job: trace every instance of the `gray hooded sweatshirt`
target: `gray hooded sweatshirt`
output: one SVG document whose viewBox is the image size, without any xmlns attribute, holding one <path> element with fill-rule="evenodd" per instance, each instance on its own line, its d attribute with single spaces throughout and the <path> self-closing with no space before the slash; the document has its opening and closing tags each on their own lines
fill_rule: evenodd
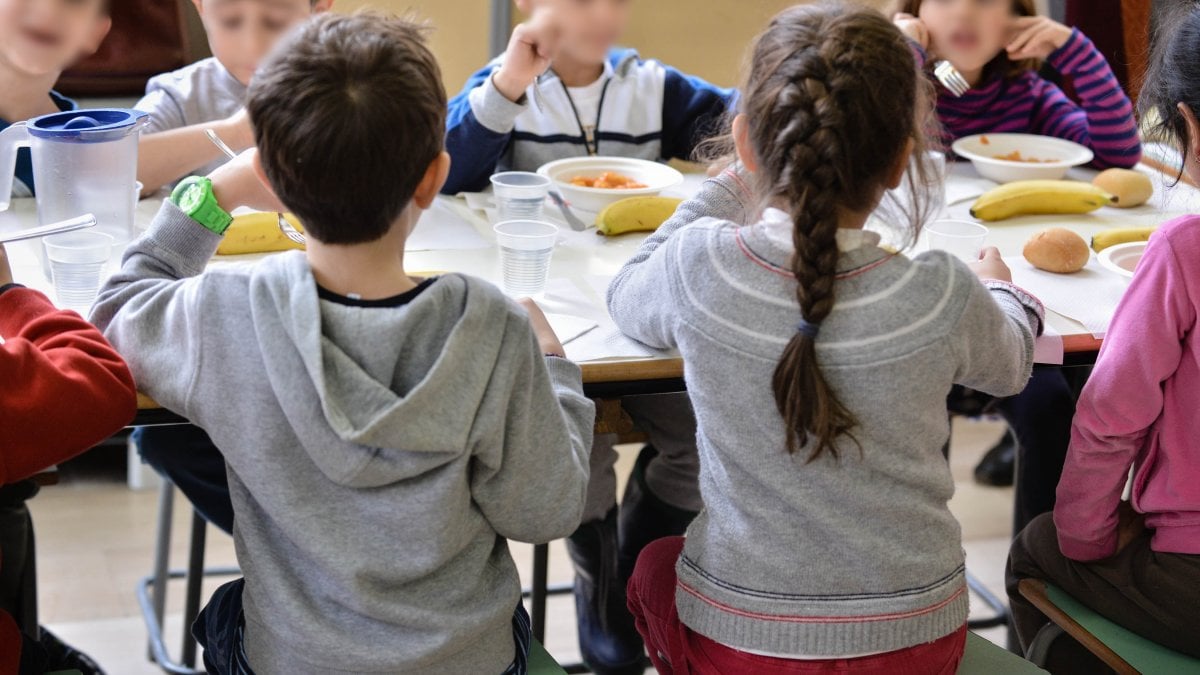
<svg viewBox="0 0 1200 675">
<path fill-rule="evenodd" d="M 515 658 L 511 621 L 520 596 L 519 579 L 505 540 L 544 542 L 569 535 L 580 521 L 588 474 L 587 452 L 594 419 L 593 404 L 582 395 L 579 367 L 563 359 L 543 357 L 524 312 L 487 283 L 463 275 L 445 274 L 401 308 L 354 307 L 321 300 L 305 256 L 298 252 L 272 256 L 253 265 L 222 267 L 201 275 L 220 239 L 167 202 L 148 233 L 129 248 L 120 271 L 102 290 L 92 318 L 128 361 L 141 391 L 205 429 L 225 456 L 236 517 L 233 537 L 245 579 L 245 642 L 251 666 L 259 673 L 405 672 L 499 673 Z"/>
</svg>

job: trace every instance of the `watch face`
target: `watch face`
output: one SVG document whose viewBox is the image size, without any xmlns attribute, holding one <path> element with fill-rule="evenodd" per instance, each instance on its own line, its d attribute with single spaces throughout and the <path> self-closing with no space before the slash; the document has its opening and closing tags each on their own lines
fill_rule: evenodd
<svg viewBox="0 0 1200 675">
<path fill-rule="evenodd" d="M 186 213 L 191 213 L 198 209 L 203 203 L 205 192 L 205 187 L 201 182 L 197 181 L 186 187 L 179 200 L 179 208 Z"/>
</svg>

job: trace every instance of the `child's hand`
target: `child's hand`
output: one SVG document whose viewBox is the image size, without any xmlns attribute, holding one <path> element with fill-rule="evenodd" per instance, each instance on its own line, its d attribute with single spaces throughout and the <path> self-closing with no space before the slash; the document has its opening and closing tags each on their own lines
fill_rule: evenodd
<svg viewBox="0 0 1200 675">
<path fill-rule="evenodd" d="M 532 299 L 526 298 L 516 300 L 526 311 L 538 342 L 543 354 L 564 357 L 565 351 L 549 322 L 538 306 Z"/>
<path fill-rule="evenodd" d="M 13 277 L 10 266 L 4 246 L 0 243 L 0 286 L 1 286 L 13 283 Z"/>
<path fill-rule="evenodd" d="M 501 65 L 494 75 L 494 84 L 505 97 L 514 102 L 520 100 L 527 88 L 544 72 L 548 69 L 558 48 L 559 28 L 551 9 L 539 9 L 528 22 L 522 23 L 514 29 Z"/>
<path fill-rule="evenodd" d="M 998 249 L 994 247 L 985 247 L 981 253 L 979 261 L 967 265 L 982 280 L 997 280 L 1011 283 L 1012 279 L 1010 270 L 1003 260 Z"/>
<path fill-rule="evenodd" d="M 1015 36 L 1006 47 L 1007 55 L 1011 60 L 1038 59 L 1045 59 L 1053 52 L 1065 45 L 1072 33 L 1072 29 L 1047 17 L 1038 16 L 1034 17 L 1018 17 L 1013 19 L 1009 32 Z"/>
<path fill-rule="evenodd" d="M 893 23 L 910 39 L 917 43 L 923 49 L 928 50 L 930 46 L 930 39 L 928 30 L 925 24 L 919 18 L 907 13 L 896 13 L 893 18 Z"/>
<path fill-rule="evenodd" d="M 218 204 L 227 212 L 239 207 L 246 207 L 262 211 L 283 212 L 287 210 L 266 182 L 258 163 L 256 149 L 252 148 L 243 152 L 215 170 L 209 175 Z"/>
</svg>

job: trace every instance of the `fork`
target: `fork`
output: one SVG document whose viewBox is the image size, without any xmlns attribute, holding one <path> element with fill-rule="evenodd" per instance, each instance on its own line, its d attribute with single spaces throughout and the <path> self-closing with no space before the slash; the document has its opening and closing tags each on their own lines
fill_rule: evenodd
<svg viewBox="0 0 1200 675">
<path fill-rule="evenodd" d="M 283 235 L 290 240 L 295 243 L 302 246 L 306 245 L 306 240 L 305 235 L 294 228 L 286 219 L 282 213 L 277 213 L 277 220 L 278 226 Z M 210 141 L 230 159 L 236 158 L 237 154 L 226 144 L 222 141 L 213 129 L 209 128 L 204 131 Z"/>
<path fill-rule="evenodd" d="M 302 246 L 306 245 L 306 238 L 304 234 L 300 232 L 288 222 L 282 213 L 277 213 L 277 218 L 278 226 L 281 231 L 288 239 L 297 244 Z"/>
<path fill-rule="evenodd" d="M 955 96 L 960 97 L 964 95 L 970 88 L 970 86 L 961 74 L 949 61 L 941 60 L 936 63 L 933 71 L 935 76 L 943 86 Z"/>
</svg>

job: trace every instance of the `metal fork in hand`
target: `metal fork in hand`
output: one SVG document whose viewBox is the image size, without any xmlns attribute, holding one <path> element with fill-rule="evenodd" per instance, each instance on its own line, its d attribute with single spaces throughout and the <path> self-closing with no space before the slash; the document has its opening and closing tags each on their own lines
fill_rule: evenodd
<svg viewBox="0 0 1200 675">
<path fill-rule="evenodd" d="M 970 89 L 970 85 L 956 68 L 949 61 L 941 60 L 935 64 L 933 72 L 935 76 L 942 85 L 956 97 L 961 97 Z"/>
<path fill-rule="evenodd" d="M 302 246 L 306 245 L 306 240 L 305 235 L 294 228 L 286 219 L 282 213 L 277 213 L 277 218 L 278 226 L 281 231 L 288 239 L 297 244 Z M 226 144 L 222 141 L 213 129 L 209 128 L 204 131 L 212 143 L 228 157 L 233 160 L 238 155 Z"/>
<path fill-rule="evenodd" d="M 300 232 L 288 222 L 282 213 L 277 213 L 277 218 L 278 226 L 281 231 L 288 239 L 297 244 L 302 246 L 306 245 L 306 238 L 304 234 Z"/>
</svg>

